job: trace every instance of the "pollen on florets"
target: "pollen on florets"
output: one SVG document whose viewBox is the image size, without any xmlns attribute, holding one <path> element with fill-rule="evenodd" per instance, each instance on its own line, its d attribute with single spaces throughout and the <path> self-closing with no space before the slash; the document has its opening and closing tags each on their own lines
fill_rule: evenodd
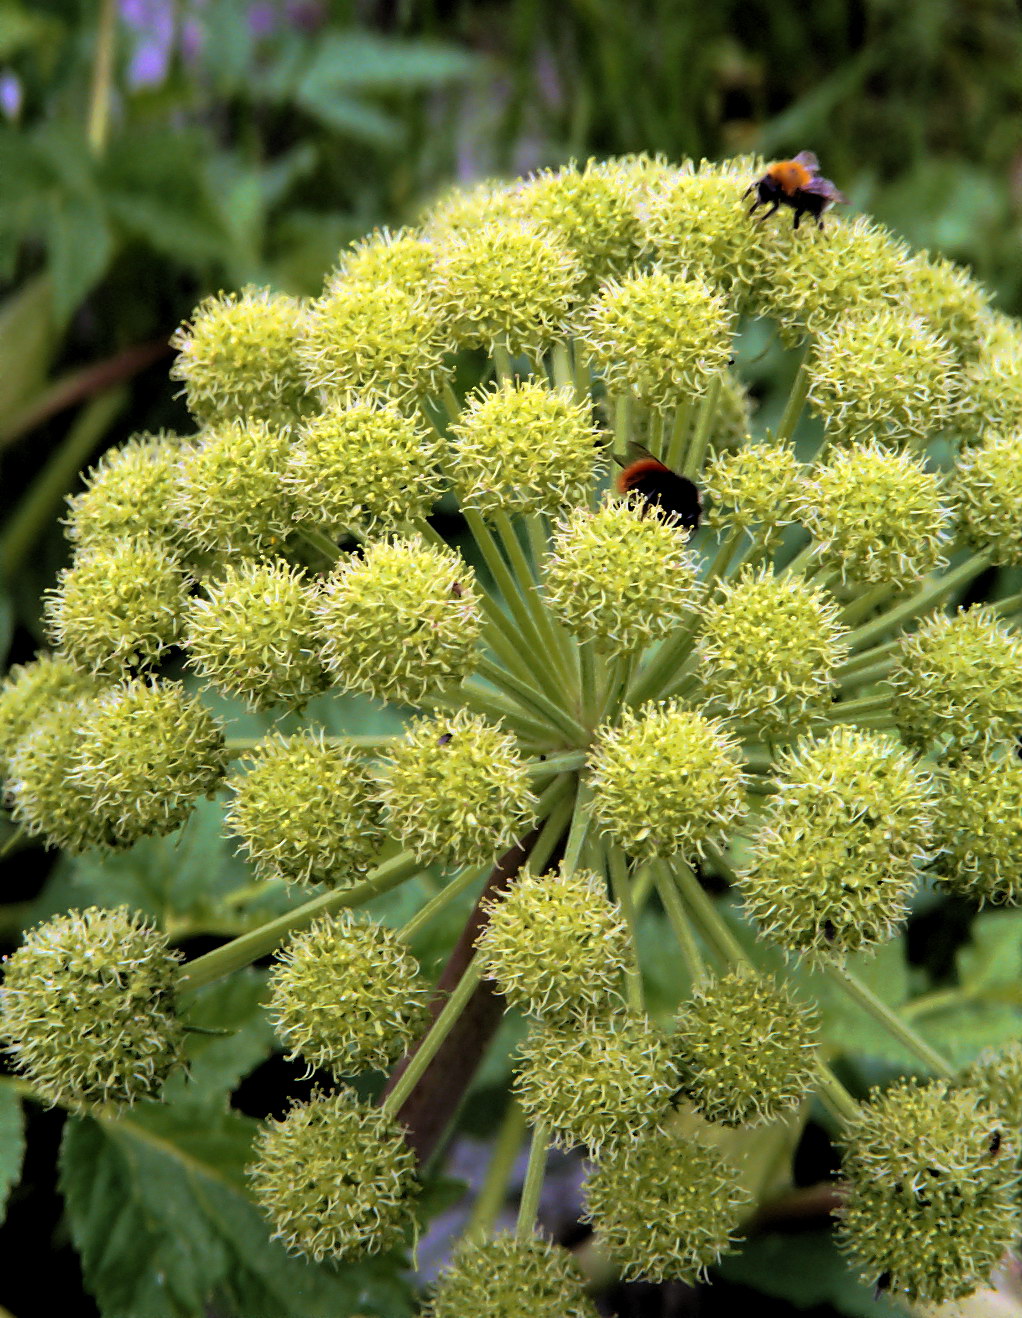
<svg viewBox="0 0 1022 1318">
<path fill-rule="evenodd" d="M 481 620 L 472 570 L 455 551 L 426 544 L 420 537 L 366 545 L 364 557 L 342 561 L 322 586 L 315 609 L 325 666 L 340 685 L 384 699 L 414 704 L 441 687 L 459 682 L 471 671 L 476 654 Z"/>
<path fill-rule="evenodd" d="M 82 733 L 89 719 L 91 707 L 87 700 L 58 700 L 38 712 L 28 729 L 14 742 L 5 766 L 5 803 L 11 813 L 12 822 L 30 836 L 43 838 L 47 845 L 61 848 L 72 854 L 114 844 L 105 821 L 97 816 L 92 805 L 91 795 L 81 787 L 76 778 Z"/>
<path fill-rule="evenodd" d="M 695 561 L 686 549 L 688 534 L 676 519 L 645 515 L 634 500 L 610 499 L 594 513 L 586 508 L 575 509 L 557 526 L 546 566 L 545 591 L 553 612 L 574 635 L 595 641 L 604 654 L 626 654 L 664 636 L 677 627 L 699 598 Z"/>
<path fill-rule="evenodd" d="M 666 1117 L 675 1083 L 666 1036 L 644 1017 L 622 1011 L 611 1014 L 598 1014 L 565 1024 L 547 1023 L 534 1025 L 520 1047 L 513 1088 L 529 1120 L 546 1122 L 555 1143 L 567 1148 L 583 1143 L 595 1157 L 604 1146 L 631 1141 Z"/>
<path fill-rule="evenodd" d="M 185 546 L 185 539 L 172 507 L 172 496 L 176 485 L 178 459 L 190 442 L 174 433 L 138 434 L 122 446 L 107 450 L 85 477 L 85 489 L 69 499 L 69 512 L 66 522 L 68 540 L 80 547 L 109 543 L 115 539 L 132 537 L 164 544 L 172 551 L 181 552 Z"/>
<path fill-rule="evenodd" d="M 0 773 L 4 772 L 3 766 L 18 742 L 39 718 L 45 717 L 59 702 L 72 701 L 94 694 L 98 688 L 93 677 L 58 656 L 42 654 L 28 664 L 12 666 L 0 685 Z"/>
<path fill-rule="evenodd" d="M 171 368 L 171 378 L 183 381 L 189 410 L 200 424 L 234 421 L 263 421 L 279 427 L 291 424 L 310 402 L 294 348 L 306 314 L 301 300 L 263 288 L 247 287 L 240 293 L 221 293 L 200 303 L 189 322 L 177 329 L 170 342 L 179 354 Z"/>
<path fill-rule="evenodd" d="M 915 632 L 903 637 L 888 679 L 894 689 L 891 708 L 900 731 L 911 744 L 924 747 L 947 746 L 955 750 L 986 746 L 1015 738 L 1022 718 L 1022 640 L 998 619 L 996 612 L 984 605 L 950 615 L 938 614 L 924 621 Z"/>
<path fill-rule="evenodd" d="M 720 163 L 686 161 L 679 169 L 666 172 L 651 191 L 643 208 L 646 241 L 661 269 L 673 275 L 698 276 L 711 286 L 728 289 L 738 309 L 744 309 L 774 239 L 770 228 L 749 223 L 742 197 L 750 181 L 762 172 L 762 162 L 750 156 Z"/>
<path fill-rule="evenodd" d="M 753 1126 L 774 1120 L 801 1104 L 816 1084 L 816 1013 L 796 1000 L 784 984 L 740 968 L 701 987 L 681 1009 L 672 1038 L 673 1057 L 681 1089 L 706 1119 L 730 1126 Z"/>
<path fill-rule="evenodd" d="M 361 1102 L 351 1089 L 343 1089 L 333 1095 L 315 1094 L 309 1102 L 295 1105 L 283 1120 L 270 1120 L 260 1133 L 249 1175 L 256 1200 L 274 1226 L 274 1235 L 292 1252 L 319 1261 L 325 1259 L 346 1260 L 374 1254 L 401 1244 L 415 1227 L 416 1162 L 401 1126 L 378 1107 Z"/>
<path fill-rule="evenodd" d="M 460 503 L 487 515 L 502 511 L 521 514 L 544 513 L 554 517 L 567 506 L 585 501 L 597 473 L 601 431 L 592 423 L 590 405 L 575 402 L 570 393 L 530 381 L 500 383 L 496 389 L 483 391 L 469 398 L 458 422 L 451 426 L 453 444 L 446 465 Z"/>
<path fill-rule="evenodd" d="M 786 948 L 824 958 L 871 945 L 891 937 L 906 914 L 917 877 L 917 866 L 930 855 L 933 800 L 930 778 L 904 749 L 884 735 L 840 727 L 819 741 L 805 741 L 779 758 L 778 792 L 767 804 L 761 826 L 752 838 L 750 865 L 738 876 L 747 911 L 768 938 Z"/>
<path fill-rule="evenodd" d="M 910 258 L 905 265 L 907 305 L 913 314 L 920 317 L 935 331 L 947 340 L 961 361 L 967 361 L 976 355 L 983 341 L 983 325 L 989 310 L 989 296 L 965 269 L 944 258 L 923 251 Z"/>
<path fill-rule="evenodd" d="M 513 197 L 515 210 L 557 232 L 582 262 L 588 287 L 594 288 L 603 280 L 624 274 L 639 254 L 642 238 L 634 181 L 620 162 L 590 160 L 580 169 L 573 164 L 554 171 L 542 171 L 519 186 Z"/>
<path fill-rule="evenodd" d="M 703 474 L 702 483 L 708 502 L 707 525 L 729 530 L 740 529 L 771 544 L 781 528 L 797 520 L 805 486 L 805 468 L 797 459 L 791 445 L 760 442 L 746 445 L 733 452 L 722 452 L 711 459 Z"/>
<path fill-rule="evenodd" d="M 188 596 L 188 582 L 176 558 L 159 543 L 125 540 L 98 543 L 81 551 L 69 567 L 61 571 L 56 587 L 44 595 L 44 610 L 49 638 L 69 661 L 86 672 L 109 677 L 119 676 L 127 669 L 152 665 L 179 639 Z"/>
<path fill-rule="evenodd" d="M 525 765 L 519 754 L 514 737 L 480 717 L 462 710 L 448 718 L 414 720 L 404 739 L 391 747 L 380 792 L 390 829 L 423 865 L 436 863 L 448 868 L 489 863 L 521 837 L 534 823 L 536 804 Z"/>
<path fill-rule="evenodd" d="M 342 1077 L 370 1069 L 383 1069 L 407 1051 L 426 1023 L 430 989 L 420 974 L 418 964 L 396 932 L 376 923 L 357 919 L 343 911 L 320 920 L 286 942 L 269 974 L 269 1014 L 290 1058 L 303 1058 L 310 1068 L 323 1067 Z"/>
<path fill-rule="evenodd" d="M 392 284 L 412 292 L 425 291 L 430 281 L 436 254 L 435 245 L 418 230 L 407 228 L 391 231 L 385 228 L 375 231 L 367 237 L 355 242 L 341 254 L 336 268 L 328 277 L 325 290 L 327 297 L 344 287 L 359 283 L 375 288 L 383 284 Z"/>
<path fill-rule="evenodd" d="M 943 565 L 952 513 L 942 498 L 942 481 L 911 454 L 886 450 L 871 440 L 836 453 L 826 465 L 816 468 L 806 486 L 800 519 L 817 541 L 816 551 L 826 567 L 839 569 L 843 579 L 855 582 L 905 584 L 921 578 Z"/>
<path fill-rule="evenodd" d="M 590 760 L 593 812 L 596 825 L 635 858 L 703 855 L 706 843 L 722 841 L 729 826 L 745 812 L 740 747 L 719 721 L 672 701 L 660 706 L 647 706 L 636 712 L 626 710 L 616 725 L 597 729 Z"/>
<path fill-rule="evenodd" d="M 538 355 L 555 338 L 563 334 L 584 278 L 581 263 L 558 234 L 542 224 L 523 218 L 484 221 L 448 237 L 439 247 L 432 296 L 457 345 Z"/>
<path fill-rule="evenodd" d="M 627 926 L 607 895 L 604 881 L 591 871 L 579 870 L 573 873 L 521 874 L 505 895 L 487 904 L 488 921 L 477 942 L 480 968 L 510 1005 L 550 1021 L 608 1008 L 619 992 L 622 974 L 628 962 L 630 942 Z"/>
<path fill-rule="evenodd" d="M 890 1289 L 918 1302 L 939 1303 L 967 1295 L 987 1279 L 1017 1235 L 1022 1218 L 1016 1201 L 1018 1145 L 1003 1121 L 975 1091 L 936 1081 L 923 1085 L 900 1083 L 873 1100 L 846 1130 L 843 1169 L 851 1190 L 840 1213 L 839 1242 L 870 1281 L 886 1273 Z"/>
<path fill-rule="evenodd" d="M 425 1318 L 535 1318 L 596 1318 L 596 1309 L 585 1294 L 583 1278 L 568 1250 L 535 1235 L 522 1241 L 509 1233 L 502 1233 L 486 1241 L 462 1240 L 438 1278 L 425 1311 Z"/>
<path fill-rule="evenodd" d="M 439 440 L 392 405 L 373 398 L 340 398 L 303 423 L 288 456 L 283 485 L 293 501 L 295 521 L 308 521 L 329 535 L 336 536 L 352 527 L 369 533 L 393 529 L 409 519 L 426 516 L 441 491 L 439 465 L 442 454 Z"/>
<path fill-rule="evenodd" d="M 656 270 L 627 275 L 620 280 L 609 280 L 581 317 L 580 336 L 585 352 L 600 370 L 611 393 L 629 393 L 651 408 L 665 410 L 706 393 L 713 379 L 725 372 L 730 359 L 734 317 L 724 298 L 701 281 Z"/>
<path fill-rule="evenodd" d="M 435 387 L 447 345 L 436 308 L 417 292 L 392 283 L 368 283 L 360 280 L 341 283 L 310 305 L 298 351 L 311 388 L 325 401 L 359 392 L 377 393 L 398 400 L 414 400 Z"/>
<path fill-rule="evenodd" d="M 847 221 L 839 216 L 829 220 L 825 234 L 808 225 L 797 232 L 788 225 L 777 225 L 752 288 L 747 311 L 775 319 L 782 340 L 789 345 L 836 329 L 854 317 L 902 307 L 905 300 L 907 245 L 878 224 L 861 215 Z"/>
<path fill-rule="evenodd" d="M 94 907 L 57 916 L 29 931 L 20 947 L 6 960 L 3 986 L 0 990 L 0 1039 L 19 1070 L 46 1101 L 77 1109 L 106 1103 L 127 1104 L 156 1095 L 169 1072 L 182 1058 L 183 1031 L 175 1010 L 175 978 L 182 955 L 169 947 L 167 939 L 141 916 L 122 908 L 106 910 Z"/>
<path fill-rule="evenodd" d="M 994 561 L 1000 565 L 1022 565 L 1022 517 L 1018 514 L 1022 503 L 1022 430 L 1007 436 L 989 432 L 981 443 L 964 451 L 955 469 L 953 483 L 959 520 L 965 539 L 971 544 L 989 550 Z"/>
<path fill-rule="evenodd" d="M 797 576 L 776 577 L 769 568 L 756 573 L 745 571 L 721 589 L 718 597 L 705 606 L 697 647 L 705 696 L 763 736 L 778 737 L 803 729 L 830 702 L 835 671 L 847 654 L 846 631 L 840 621 L 838 606 L 826 592 Z"/>
<path fill-rule="evenodd" d="M 260 877 L 307 885 L 322 883 L 329 887 L 345 887 L 357 881 L 371 866 L 384 839 L 375 784 L 359 754 L 347 745 L 326 742 L 323 734 L 309 731 L 289 737 L 272 736 L 261 742 L 245 763 L 245 772 L 231 776 L 233 795 L 224 819 L 228 830 L 241 838 L 242 844 Z"/>
<path fill-rule="evenodd" d="M 808 367 L 810 407 L 824 422 L 827 435 L 832 441 L 881 440 L 889 444 L 921 444 L 949 426 L 955 407 L 955 357 L 947 342 L 917 319 L 895 310 L 883 310 L 848 318 L 820 336 Z"/>
<path fill-rule="evenodd" d="M 934 873 L 948 890 L 978 902 L 1022 904 L 1022 872 L 1018 863 L 1022 852 L 1022 763 L 1015 754 L 987 755 L 971 756 L 948 768 L 938 780 L 938 796 L 935 817 L 935 850 Z"/>
<path fill-rule="evenodd" d="M 244 700 L 251 709 L 268 709 L 278 705 L 299 709 L 327 684 L 319 649 L 314 609 L 315 589 L 300 570 L 278 561 L 265 562 L 244 561 L 238 565 L 228 564 L 216 579 L 206 584 L 205 597 L 191 600 L 187 613 L 184 640 L 192 667 L 219 690 Z"/>
<path fill-rule="evenodd" d="M 106 825 L 116 846 L 130 846 L 143 836 L 168 834 L 186 821 L 198 798 L 214 793 L 225 773 L 228 759 L 222 729 L 197 698 L 175 683 L 150 683 L 133 678 L 109 689 L 92 701 L 82 722 L 75 772 L 76 788 L 87 796 L 96 819 Z"/>
<path fill-rule="evenodd" d="M 222 555 L 266 555 L 278 548 L 291 527 L 291 508 L 282 488 L 282 476 L 292 441 L 287 431 L 260 421 L 215 424 L 201 434 L 199 443 L 185 451 L 180 460 L 172 504 L 189 545 L 197 550 Z"/>
<path fill-rule="evenodd" d="M 742 1217 L 752 1208 L 752 1197 L 740 1182 L 737 1170 L 714 1148 L 694 1140 L 685 1140 L 655 1129 L 634 1142 L 619 1142 L 602 1156 L 585 1184 L 586 1220 L 592 1223 L 601 1246 L 626 1278 L 656 1282 L 675 1280 L 692 1284 L 705 1276 L 707 1271 L 733 1243 Z"/>
</svg>

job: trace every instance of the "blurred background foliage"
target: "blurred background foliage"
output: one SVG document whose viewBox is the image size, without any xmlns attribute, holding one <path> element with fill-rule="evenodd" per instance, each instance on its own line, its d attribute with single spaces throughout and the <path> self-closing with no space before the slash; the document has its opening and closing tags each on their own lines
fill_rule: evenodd
<svg viewBox="0 0 1022 1318">
<path fill-rule="evenodd" d="M 589 155 L 658 150 L 673 158 L 758 150 L 772 156 L 812 147 L 856 208 L 868 210 L 913 241 L 970 264 L 1009 311 L 1022 307 L 1022 18 L 1015 0 L 829 0 L 809 6 L 785 0 L 563 0 L 0 0 L 0 452 L 5 460 L 0 572 L 9 582 L 26 646 L 38 636 L 38 593 L 51 579 L 63 552 L 53 524 L 79 467 L 130 431 L 188 424 L 166 377 L 166 336 L 205 292 L 257 283 L 313 294 L 341 245 L 375 225 L 408 222 L 448 181 L 520 172 Z"/>
<path fill-rule="evenodd" d="M 27 659 L 40 641 L 39 598 L 67 553 L 57 520 L 81 468 L 134 431 L 192 427 L 168 374 L 168 336 L 204 293 L 256 283 L 314 295 L 341 246 L 376 225 L 414 222 L 422 207 L 449 183 L 630 151 L 713 157 L 754 150 L 774 157 L 812 148 L 849 199 L 911 239 L 968 264 L 1013 314 L 1022 309 L 1022 12 L 1013 0 L 623 0 L 0 0 L 0 500 L 0 647 L 12 661 Z M 84 882 L 91 901 L 127 903 L 157 915 L 181 939 L 234 933 L 286 898 L 256 893 L 203 815 L 184 839 L 162 839 L 123 858 L 70 864 L 34 849 L 7 857 L 0 943 L 11 947 L 21 927 L 74 903 Z M 767 1315 L 769 1289 L 818 1314 L 880 1312 L 869 1293 L 851 1281 L 823 1234 L 809 1234 L 785 1263 L 743 1254 L 705 1315 L 750 1298 Z M 54 1284 L 77 1276 L 65 1232 L 84 1233 L 95 1203 L 68 1185 L 68 1229 L 56 1197 L 21 1198 L 18 1241 L 54 1242 Z M 257 985 L 238 1009 L 245 1027 L 212 1070 L 210 1112 L 253 1063 L 282 1067 L 259 1015 Z M 982 928 L 1002 948 L 991 992 L 1015 995 L 1022 962 L 1018 920 L 991 914 Z M 53 1183 L 58 1114 L 37 1112 L 24 1180 Z M 942 948 L 952 977 L 965 923 L 945 904 L 923 915 L 929 959 Z M 377 1289 L 367 1308 L 403 1314 L 410 1300 L 385 1267 L 343 1284 Z M 909 973 L 900 943 L 896 963 L 877 964 L 885 993 L 903 1001 Z M 491 1125 L 494 1077 L 480 1077 L 478 1135 Z M 858 1077 L 860 1088 L 903 1061 L 859 1040 L 880 1069 Z M 446 927 L 417 951 L 430 967 L 442 957 L 454 930 Z M 768 358 L 753 383 L 765 401 L 776 384 Z M 217 902 L 238 887 L 229 919 Z M 325 1310 L 341 1312 L 333 1290 L 323 1295 Z M 251 1227 L 238 1204 L 238 1241 Z M 263 1115 L 235 1094 L 233 1108 Z M 400 924 L 399 909 L 376 912 Z"/>
</svg>

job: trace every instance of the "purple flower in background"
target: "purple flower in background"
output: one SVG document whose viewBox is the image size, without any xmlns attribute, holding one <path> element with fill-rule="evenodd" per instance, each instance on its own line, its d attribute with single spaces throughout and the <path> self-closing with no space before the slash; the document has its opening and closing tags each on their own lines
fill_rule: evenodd
<svg viewBox="0 0 1022 1318">
<path fill-rule="evenodd" d="M 7 120 L 16 120 L 20 114 L 23 98 L 23 89 L 20 79 L 12 72 L 3 70 L 0 74 L 0 112 Z"/>
<path fill-rule="evenodd" d="M 166 79 L 173 51 L 175 32 L 175 0 L 121 0 L 120 11 L 129 50 L 127 81 L 129 88 L 140 88 L 159 85 Z"/>
</svg>

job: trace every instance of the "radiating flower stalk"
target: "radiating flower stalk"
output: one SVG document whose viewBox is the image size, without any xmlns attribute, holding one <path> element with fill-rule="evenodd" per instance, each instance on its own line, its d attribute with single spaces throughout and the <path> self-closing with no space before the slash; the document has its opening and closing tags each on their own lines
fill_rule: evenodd
<svg viewBox="0 0 1022 1318">
<path fill-rule="evenodd" d="M 1022 770 L 1013 751 L 1022 720 L 1019 595 L 962 611 L 958 602 L 981 572 L 1022 562 L 1022 328 L 998 314 L 968 274 L 908 247 L 868 219 L 828 218 L 826 233 L 748 220 L 740 196 L 763 162 L 682 165 L 637 156 L 450 194 L 413 230 L 376 234 L 349 250 L 309 304 L 259 288 L 206 300 L 175 337 L 176 366 L 198 433 L 140 437 L 102 460 L 70 507 L 74 559 L 45 603 L 55 653 L 15 671 L 0 694 L 0 746 L 13 822 L 69 852 L 121 847 L 180 826 L 199 797 L 227 788 L 224 825 L 260 878 L 306 888 L 305 903 L 181 967 L 156 929 L 134 922 L 130 973 L 111 949 L 119 912 L 64 916 L 32 931 L 8 963 L 0 1026 L 14 1059 L 45 1099 L 79 1107 L 148 1095 L 180 1059 L 166 976 L 182 995 L 276 951 L 270 1010 L 284 1047 L 337 1080 L 262 1132 L 252 1190 L 287 1247 L 313 1258 L 348 1259 L 410 1241 L 418 1230 L 416 1160 L 454 1112 L 504 1008 L 530 1020 L 513 1068 L 514 1132 L 530 1125 L 532 1152 L 515 1236 L 491 1235 L 511 1157 L 505 1140 L 470 1233 L 427 1302 L 431 1315 L 592 1314 L 580 1272 L 535 1231 L 547 1144 L 583 1145 L 594 1160 L 584 1208 L 608 1264 L 630 1278 L 697 1280 L 731 1246 L 757 1203 L 730 1131 L 804 1121 L 815 1094 L 847 1149 L 840 1239 L 867 1279 L 919 1303 L 965 1295 L 984 1281 L 1018 1234 L 1017 1152 L 1004 1110 L 1022 1091 L 1018 1068 L 996 1059 L 962 1076 L 854 976 L 845 958 L 897 936 L 924 876 L 976 903 L 1022 901 Z M 815 1005 L 759 964 L 764 945 L 817 968 L 918 1058 L 921 1077 L 859 1103 L 828 1068 Z M 190 692 L 204 686 L 277 715 L 334 691 L 397 704 L 406 716 L 404 733 L 383 739 L 304 732 L 234 741 Z M 775 428 L 752 435 L 740 330 L 750 316 L 767 317 L 794 355 L 792 392 Z M 613 491 L 613 473 L 636 444 L 698 485 L 700 527 Z M 637 930 L 647 908 L 660 911 L 678 943 L 677 982 L 688 996 L 674 1021 L 649 1015 Z M 432 997 L 407 940 L 467 892 L 480 898 Z M 428 869 L 445 882 L 397 932 L 356 911 Z M 87 1039 L 72 1035 L 47 1006 L 62 973 L 108 1017 Z M 429 519 L 439 499 L 460 510 L 466 535 L 452 548 Z M 345 1083 L 371 1067 L 395 1070 L 376 1104 Z M 112 982 L 137 995 L 143 1016 L 113 1010 Z"/>
</svg>

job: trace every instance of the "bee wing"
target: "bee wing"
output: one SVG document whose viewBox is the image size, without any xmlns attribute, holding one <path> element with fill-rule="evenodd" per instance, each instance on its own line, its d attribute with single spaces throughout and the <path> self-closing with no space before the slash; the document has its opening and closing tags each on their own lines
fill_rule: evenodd
<svg viewBox="0 0 1022 1318">
<path fill-rule="evenodd" d="M 831 181 L 818 175 L 802 186 L 801 191 L 821 196 L 831 203 L 846 203 L 847 200 Z"/>
<path fill-rule="evenodd" d="M 799 153 L 793 158 L 795 162 L 801 165 L 812 173 L 818 173 L 819 169 L 819 163 L 815 153 L 808 151 L 804 151 Z"/>
</svg>

